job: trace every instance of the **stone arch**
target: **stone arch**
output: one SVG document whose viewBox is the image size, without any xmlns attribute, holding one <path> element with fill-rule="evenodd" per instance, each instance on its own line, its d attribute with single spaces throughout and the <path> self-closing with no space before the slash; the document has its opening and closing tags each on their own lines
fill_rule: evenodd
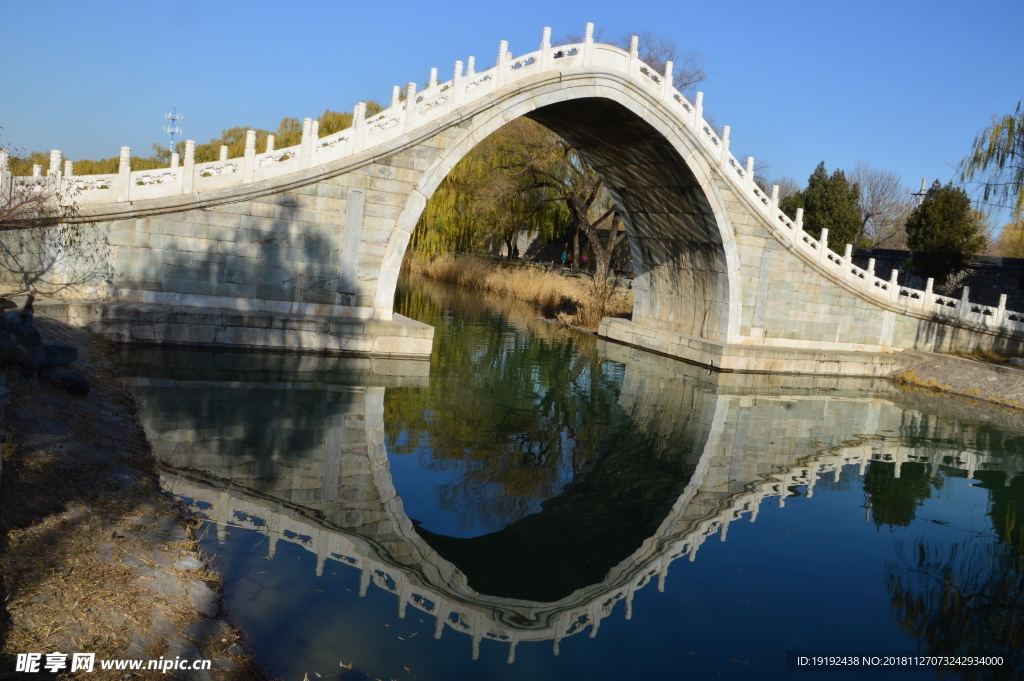
<svg viewBox="0 0 1024 681">
<path fill-rule="evenodd" d="M 644 325 L 722 342 L 739 334 L 741 301 L 739 264 L 734 231 L 712 167 L 689 131 L 648 94 L 625 79 L 611 74 L 596 78 L 591 73 L 577 80 L 544 78 L 498 100 L 458 125 L 463 129 L 425 171 L 403 207 L 388 244 L 376 294 L 375 309 L 391 311 L 398 274 L 413 230 L 428 200 L 453 167 L 483 139 L 517 117 L 526 116 L 550 128 L 574 146 L 602 178 L 622 212 L 636 272 L 633 320 Z"/>
</svg>

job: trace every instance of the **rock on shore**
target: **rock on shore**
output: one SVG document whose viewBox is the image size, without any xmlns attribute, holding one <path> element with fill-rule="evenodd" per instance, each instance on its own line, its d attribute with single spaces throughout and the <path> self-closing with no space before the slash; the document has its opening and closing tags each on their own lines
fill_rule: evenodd
<svg viewBox="0 0 1024 681">
<path fill-rule="evenodd" d="M 0 492 L 0 677 L 13 670 L 14 654 L 28 652 L 95 652 L 98 659 L 155 659 L 161 656 L 212 660 L 213 670 L 178 674 L 183 679 L 264 679 L 240 633 L 225 617 L 217 574 L 210 569 L 192 534 L 193 521 L 179 504 L 159 488 L 157 469 L 142 429 L 136 419 L 133 399 L 114 373 L 111 348 L 107 343 L 48 318 L 15 310 L 0 314 L 0 363 L 7 367 L 4 419 L 3 467 Z M 97 671 L 87 678 L 120 680 L 125 672 Z M 56 678 L 43 672 L 37 678 Z"/>
</svg>

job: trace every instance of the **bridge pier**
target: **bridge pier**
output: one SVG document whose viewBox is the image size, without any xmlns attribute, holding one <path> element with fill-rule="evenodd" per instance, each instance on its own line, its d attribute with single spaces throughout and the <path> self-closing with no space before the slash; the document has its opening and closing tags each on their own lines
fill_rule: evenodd
<svg viewBox="0 0 1024 681">
<path fill-rule="evenodd" d="M 649 326 L 618 318 L 604 318 L 597 333 L 604 338 L 720 370 L 764 373 L 863 376 L 887 376 L 905 364 L 901 354 L 850 350 L 772 347 L 722 342 Z"/>
</svg>

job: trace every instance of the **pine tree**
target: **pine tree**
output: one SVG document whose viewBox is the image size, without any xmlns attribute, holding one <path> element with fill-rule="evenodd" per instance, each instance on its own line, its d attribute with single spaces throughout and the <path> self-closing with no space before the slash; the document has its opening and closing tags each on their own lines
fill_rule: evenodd
<svg viewBox="0 0 1024 681">
<path fill-rule="evenodd" d="M 783 199 L 780 207 L 790 215 L 794 215 L 797 208 L 804 208 L 803 229 L 814 237 L 819 239 L 822 229 L 829 229 L 829 244 L 838 245 L 841 252 L 843 245 L 854 242 L 860 232 L 861 224 L 861 212 L 859 204 L 860 192 L 858 185 L 850 183 L 842 170 L 837 170 L 829 177 L 823 161 L 816 168 L 809 178 L 807 188 L 803 191 Z"/>
<path fill-rule="evenodd" d="M 964 190 L 950 183 L 943 185 L 936 180 L 928 191 L 920 206 L 914 209 L 906 223 L 907 242 L 913 254 L 907 265 L 922 277 L 933 278 L 938 285 L 942 285 L 950 276 L 966 268 L 976 256 L 984 250 L 987 240 L 976 212 L 972 210 L 970 199 Z"/>
</svg>

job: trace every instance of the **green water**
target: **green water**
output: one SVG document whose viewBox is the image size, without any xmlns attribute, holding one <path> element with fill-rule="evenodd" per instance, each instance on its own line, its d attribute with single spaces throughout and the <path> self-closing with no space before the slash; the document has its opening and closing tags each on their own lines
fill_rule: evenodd
<svg viewBox="0 0 1024 681">
<path fill-rule="evenodd" d="M 787 671 L 787 652 L 996 654 L 1004 665 L 950 670 L 945 678 L 1019 678 L 1024 667 L 1024 563 L 1024 416 L 924 393 L 904 393 L 883 381 L 719 374 L 539 320 L 528 306 L 426 281 L 405 281 L 395 309 L 436 328 L 434 354 L 428 362 L 158 350 L 131 350 L 121 362 L 170 489 L 215 521 L 203 542 L 224 572 L 227 615 L 243 627 L 266 668 L 286 679 L 603 679 L 670 678 L 749 679 L 940 678 L 929 668 Z"/>
</svg>

